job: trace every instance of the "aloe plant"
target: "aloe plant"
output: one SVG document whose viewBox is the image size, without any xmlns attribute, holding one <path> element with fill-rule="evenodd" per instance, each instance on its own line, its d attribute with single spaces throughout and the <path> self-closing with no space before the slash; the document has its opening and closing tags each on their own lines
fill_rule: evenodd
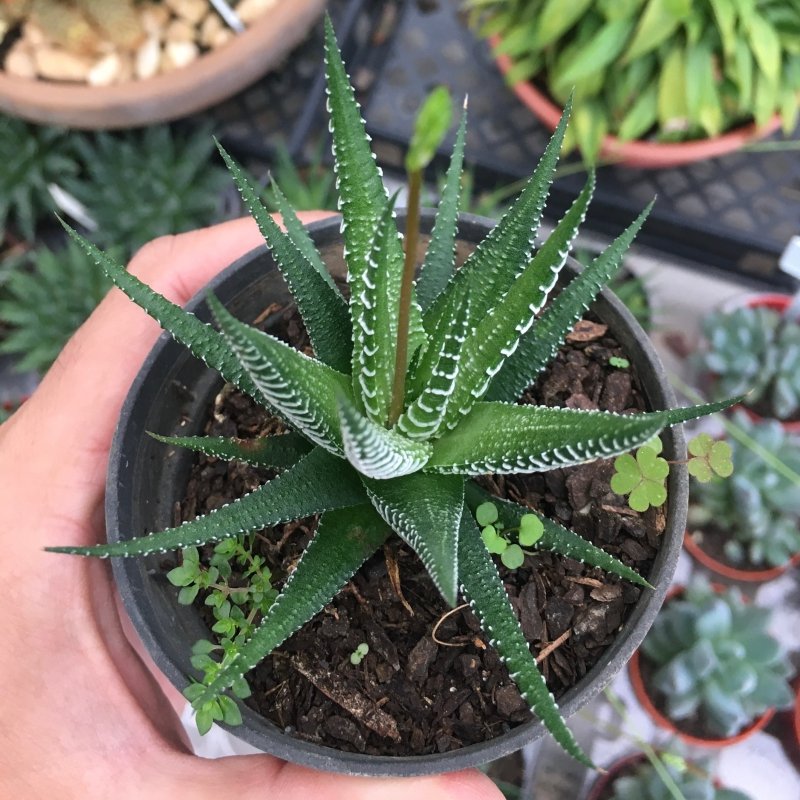
<svg viewBox="0 0 800 800">
<path fill-rule="evenodd" d="M 342 295 L 292 208 L 280 201 L 286 232 L 277 227 L 238 165 L 220 149 L 295 298 L 315 351 L 312 358 L 234 318 L 212 295 L 207 298 L 219 331 L 162 298 L 72 230 L 69 234 L 100 262 L 118 287 L 225 378 L 283 419 L 294 432 L 267 440 L 258 461 L 284 470 L 279 476 L 231 504 L 185 524 L 139 538 L 91 547 L 53 547 L 52 551 L 100 557 L 132 557 L 215 542 L 314 514 L 321 514 L 315 536 L 251 637 L 185 691 L 199 715 L 230 719 L 229 687 L 241 686 L 243 676 L 327 603 L 393 531 L 416 551 L 447 603 L 454 604 L 459 593 L 468 598 L 530 707 L 572 757 L 590 765 L 562 719 L 526 641 L 475 518 L 475 508 L 491 498 L 506 528 L 515 528 L 530 509 L 487 495 L 470 479 L 485 473 L 533 472 L 609 457 L 645 442 L 664 427 L 722 409 L 726 403 L 629 415 L 514 404 L 514 400 L 543 370 L 564 337 L 614 272 L 650 207 L 543 311 L 592 196 L 593 177 L 545 244 L 536 250 L 533 243 L 566 128 L 569 107 L 531 180 L 515 204 L 457 272 L 454 265 L 460 174 L 464 151 L 466 111 L 459 127 L 445 191 L 415 288 L 413 258 L 405 260 L 393 213 L 328 19 L 325 36 L 328 98 L 349 283 L 349 302 Z M 535 546 L 577 558 L 647 587 L 643 577 L 576 534 L 537 513 L 545 529 Z M 253 451 L 236 441 L 168 438 L 163 441 L 248 461 Z"/>
</svg>

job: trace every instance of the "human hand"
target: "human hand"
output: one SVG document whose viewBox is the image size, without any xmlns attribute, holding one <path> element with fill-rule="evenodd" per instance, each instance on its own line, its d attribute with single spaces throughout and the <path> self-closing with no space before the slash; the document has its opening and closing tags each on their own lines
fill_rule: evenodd
<svg viewBox="0 0 800 800">
<path fill-rule="evenodd" d="M 399 800 L 413 794 L 424 800 L 492 800 L 501 796 L 488 779 L 473 771 L 422 779 L 384 780 L 335 776 L 292 765 L 266 755 L 232 757 L 211 761 L 192 756 L 177 717 L 156 680 L 124 634 L 107 561 L 46 554 L 42 547 L 57 544 L 89 545 L 104 540 L 103 497 L 109 447 L 122 404 L 137 371 L 160 332 L 158 325 L 114 288 L 71 340 L 32 397 L 0 429 L 0 540 L 2 544 L 5 611 L 0 618 L 0 798 L 107 800 L 182 798 L 314 800 Z M 159 239 L 147 246 L 132 260 L 131 271 L 176 303 L 183 304 L 225 266 L 263 241 L 253 221 L 242 219 L 188 234 Z M 306 222 L 323 215 L 305 215 Z"/>
</svg>

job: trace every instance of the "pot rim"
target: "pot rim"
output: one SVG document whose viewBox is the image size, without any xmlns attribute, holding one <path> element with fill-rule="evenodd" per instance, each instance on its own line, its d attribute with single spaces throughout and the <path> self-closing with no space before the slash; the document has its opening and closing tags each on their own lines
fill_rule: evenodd
<svg viewBox="0 0 800 800">
<path fill-rule="evenodd" d="M 189 66 L 142 80 L 132 80 L 121 84 L 103 87 L 41 79 L 20 78 L 0 70 L 0 110 L 39 124 L 62 125 L 79 129 L 103 129 L 126 128 L 177 119 L 218 103 L 243 89 L 281 61 L 306 35 L 324 9 L 325 0 L 284 0 L 270 9 L 243 32 L 221 47 L 205 53 Z"/>
<path fill-rule="evenodd" d="M 747 570 L 730 566 L 718 560 L 705 551 L 695 539 L 693 533 L 687 530 L 684 537 L 684 546 L 693 558 L 708 569 L 725 578 L 735 581 L 756 583 L 771 581 L 783 574 L 792 567 L 800 564 L 800 553 L 794 555 L 783 565 L 766 569 L 757 569 Z"/>
<path fill-rule="evenodd" d="M 710 159 L 736 151 L 749 142 L 769 135 L 779 129 L 781 122 L 779 114 L 775 114 L 764 126 L 758 126 L 755 122 L 743 125 L 728 132 L 716 136 L 682 142 L 667 143 L 642 140 L 626 141 L 609 134 L 604 137 L 600 154 L 618 165 L 640 168 L 655 169 L 681 166 L 697 161 Z M 519 80 L 510 87 L 524 105 L 553 132 L 556 127 L 563 111 L 530 81 Z M 504 76 L 512 69 L 514 61 L 506 54 L 495 54 L 494 59 Z M 502 40 L 501 35 L 492 35 L 488 40 L 493 50 Z"/>
<path fill-rule="evenodd" d="M 641 649 L 637 649 L 628 663 L 628 675 L 638 700 L 656 725 L 668 731 L 689 745 L 709 749 L 721 749 L 742 742 L 767 726 L 775 714 L 775 708 L 769 708 L 737 734 L 727 738 L 707 739 L 684 732 L 668 717 L 658 709 L 646 688 L 641 668 Z M 682 594 L 686 587 L 682 585 L 673 585 L 668 591 L 664 602 L 665 606 L 671 599 Z M 718 593 L 728 588 L 712 582 L 712 588 Z"/>
<path fill-rule="evenodd" d="M 433 774 L 477 766 L 512 752 L 545 733 L 545 727 L 535 717 L 492 740 L 445 753 L 420 756 L 371 756 L 339 751 L 288 736 L 247 706 L 242 707 L 245 725 L 234 728 L 220 726 L 247 743 L 279 757 L 321 770 L 373 776 L 405 776 Z M 592 669 L 565 694 L 561 706 L 563 716 L 570 716 L 600 693 L 636 650 L 657 615 L 675 569 L 680 552 L 688 503 L 688 474 L 684 464 L 670 470 L 668 498 L 667 526 L 650 577 L 656 586 L 655 590 L 645 590 L 615 639 Z M 189 359 L 188 351 L 164 331 L 145 360 L 125 400 L 110 453 L 106 492 L 107 535 L 110 542 L 131 536 L 119 534 L 128 529 L 120 510 L 127 493 L 132 495 L 131 480 L 133 461 L 127 450 L 135 444 L 131 431 L 137 413 L 141 415 L 151 402 L 145 394 L 149 374 L 161 363 L 175 364 L 182 353 Z M 146 577 L 138 559 L 112 558 L 112 568 L 124 605 L 139 635 L 157 665 L 180 691 L 188 684 L 187 676 L 161 643 L 142 603 L 146 600 Z M 628 311 L 611 293 L 604 290 L 597 304 L 620 323 L 619 335 L 628 334 L 631 361 L 639 366 L 639 375 L 652 404 L 672 408 L 676 402 L 664 368 L 649 338 Z M 251 250 L 218 275 L 186 305 L 203 321 L 211 319 L 204 299 L 208 291 L 217 292 L 257 259 L 268 259 L 270 271 L 276 269 L 264 247 Z M 496 221 L 463 213 L 459 219 L 458 239 L 470 242 L 480 242 Z M 309 225 L 309 231 L 319 248 L 341 241 L 339 215 Z M 665 450 L 679 461 L 685 458 L 686 447 L 682 429 L 673 427 L 664 431 Z M 434 211 L 424 210 L 420 230 L 429 234 L 434 220 Z M 405 224 L 405 213 L 397 213 L 401 230 Z M 577 272 L 581 266 L 572 261 L 568 268 Z"/>
</svg>

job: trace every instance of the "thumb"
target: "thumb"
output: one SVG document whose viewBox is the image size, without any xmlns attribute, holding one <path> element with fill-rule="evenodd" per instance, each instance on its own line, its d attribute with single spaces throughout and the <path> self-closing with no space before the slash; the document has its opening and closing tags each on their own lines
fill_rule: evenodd
<svg viewBox="0 0 800 800">
<path fill-rule="evenodd" d="M 202 786 L 208 793 L 208 797 L 230 796 L 242 800 L 262 800 L 266 797 L 278 797 L 283 800 L 407 800 L 414 798 L 421 800 L 503 800 L 502 794 L 489 778 L 475 769 L 423 778 L 368 778 L 327 773 L 287 763 L 268 756 L 253 755 L 228 757 L 212 761 L 202 760 L 205 775 L 202 780 L 197 780 L 197 762 L 194 766 L 193 800 L 202 800 L 203 796 L 196 793 L 194 787 Z M 216 794 L 210 790 L 212 786 L 223 793 Z"/>
</svg>

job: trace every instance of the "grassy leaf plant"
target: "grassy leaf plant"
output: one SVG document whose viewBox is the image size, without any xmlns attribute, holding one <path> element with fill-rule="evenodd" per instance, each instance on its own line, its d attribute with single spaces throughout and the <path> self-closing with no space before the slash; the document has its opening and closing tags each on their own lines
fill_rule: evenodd
<svg viewBox="0 0 800 800">
<path fill-rule="evenodd" d="M 485 473 L 527 473 L 616 456 L 648 441 L 665 427 L 723 409 L 728 402 L 630 415 L 513 404 L 521 391 L 531 384 L 618 266 L 646 211 L 544 310 L 594 191 L 593 177 L 544 245 L 533 244 L 567 125 L 570 104 L 538 167 L 517 201 L 461 268 L 455 271 L 455 247 L 466 112 L 462 117 L 447 183 L 427 252 L 415 282 L 417 203 L 411 192 L 405 251 L 329 21 L 326 26 L 326 64 L 329 108 L 350 294 L 344 301 L 290 207 L 284 206 L 285 232 L 272 223 L 240 169 L 222 152 L 270 247 L 276 264 L 295 293 L 297 305 L 316 350 L 313 358 L 233 317 L 216 299 L 208 298 L 218 329 L 204 324 L 148 288 L 89 243 L 72 234 L 100 262 L 116 284 L 194 353 L 285 421 L 294 432 L 258 447 L 282 474 L 224 508 L 174 528 L 114 544 L 50 548 L 63 553 L 127 557 L 217 542 L 214 561 L 203 573 L 192 554 L 172 576 L 188 600 L 198 580 L 213 592 L 229 592 L 222 605 L 235 621 L 223 630 L 229 645 L 218 662 L 209 651 L 195 654 L 204 677 L 186 691 L 204 729 L 212 719 L 234 719 L 229 690 L 241 696 L 245 674 L 321 609 L 394 531 L 417 553 L 447 602 L 455 604 L 459 593 L 469 601 L 528 704 L 566 751 L 585 764 L 590 764 L 561 717 L 520 628 L 486 541 L 489 526 L 511 548 L 542 548 L 583 560 L 647 587 L 647 581 L 613 557 L 534 510 L 487 494 L 470 479 Z M 237 612 L 238 588 L 225 586 L 222 561 L 243 558 L 240 536 L 312 514 L 321 515 L 315 534 L 276 598 L 243 625 Z M 412 181 L 443 136 L 446 101 L 440 93 L 426 107 L 409 164 Z M 185 445 L 248 460 L 248 448 L 237 442 L 194 440 Z M 350 350 L 344 355 L 334 344 L 330 326 Z M 259 566 L 264 596 L 272 599 Z"/>
</svg>

